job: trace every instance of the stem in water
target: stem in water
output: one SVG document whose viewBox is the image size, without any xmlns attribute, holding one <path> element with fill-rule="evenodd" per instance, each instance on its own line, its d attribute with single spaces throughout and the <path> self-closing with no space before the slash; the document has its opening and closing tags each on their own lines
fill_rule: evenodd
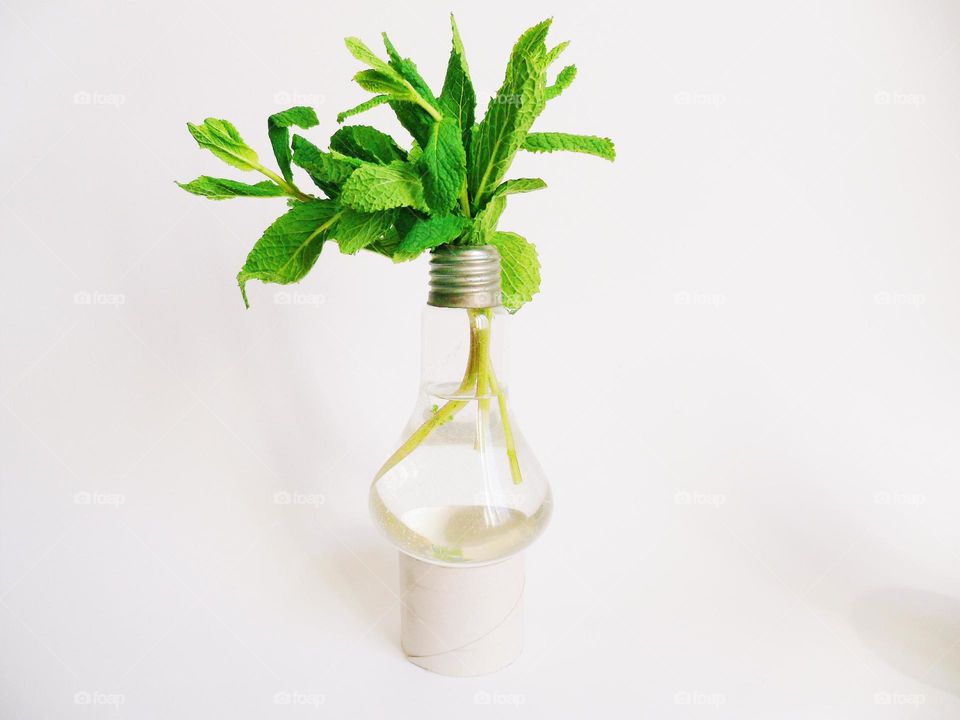
<svg viewBox="0 0 960 720">
<path fill-rule="evenodd" d="M 510 423 L 506 396 L 496 379 L 490 356 L 490 337 L 493 314 L 490 309 L 469 309 L 470 343 L 467 364 L 463 378 L 455 393 L 457 397 L 448 401 L 419 426 L 414 432 L 387 460 L 376 475 L 377 480 L 399 463 L 418 447 L 434 430 L 455 417 L 472 399 L 463 397 L 469 394 L 475 395 L 478 405 L 478 422 L 475 448 L 481 449 L 489 432 L 489 413 L 491 394 L 497 399 L 512 480 L 519 485 L 522 481 L 515 441 Z"/>
</svg>

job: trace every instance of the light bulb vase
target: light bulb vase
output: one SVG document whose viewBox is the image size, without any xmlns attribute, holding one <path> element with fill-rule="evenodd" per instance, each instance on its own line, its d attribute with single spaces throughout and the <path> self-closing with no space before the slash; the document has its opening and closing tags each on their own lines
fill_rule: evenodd
<svg viewBox="0 0 960 720">
<path fill-rule="evenodd" d="M 371 515 L 382 532 L 400 551 L 400 586 L 402 602 L 402 646 L 411 662 L 444 675 L 477 675 L 494 671 L 514 661 L 522 647 L 523 550 L 545 529 L 553 506 L 549 485 L 510 411 L 506 369 L 506 328 L 510 316 L 500 307 L 500 261 L 493 246 L 441 248 L 432 254 L 428 306 L 424 313 L 421 385 L 414 411 L 400 443 L 375 476 L 370 492 Z"/>
</svg>

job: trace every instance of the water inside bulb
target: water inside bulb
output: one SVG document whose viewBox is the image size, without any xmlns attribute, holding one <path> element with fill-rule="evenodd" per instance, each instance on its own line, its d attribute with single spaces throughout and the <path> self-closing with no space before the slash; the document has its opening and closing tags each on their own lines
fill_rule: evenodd
<svg viewBox="0 0 960 720">
<path fill-rule="evenodd" d="M 378 526 L 399 550 L 419 559 L 445 565 L 484 564 L 509 557 L 529 545 L 543 530 L 549 519 L 552 502 L 548 482 L 509 410 L 507 387 L 498 382 L 485 350 L 487 342 L 480 333 L 490 331 L 489 317 L 479 320 L 471 314 L 471 345 L 463 381 L 423 382 L 414 412 L 403 434 L 403 444 L 377 475 L 370 492 L 370 510 Z M 470 374 L 481 363 L 487 363 L 478 378 Z"/>
</svg>

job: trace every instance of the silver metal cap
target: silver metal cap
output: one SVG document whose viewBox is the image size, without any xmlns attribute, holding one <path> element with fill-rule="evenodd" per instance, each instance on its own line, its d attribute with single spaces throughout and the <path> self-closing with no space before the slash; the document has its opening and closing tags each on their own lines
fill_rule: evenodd
<svg viewBox="0 0 960 720">
<path fill-rule="evenodd" d="M 431 306 L 457 308 L 486 308 L 500 306 L 501 300 L 500 255 L 493 245 L 477 246 L 443 246 L 432 251 L 430 267 L 430 289 L 427 303 Z"/>
</svg>

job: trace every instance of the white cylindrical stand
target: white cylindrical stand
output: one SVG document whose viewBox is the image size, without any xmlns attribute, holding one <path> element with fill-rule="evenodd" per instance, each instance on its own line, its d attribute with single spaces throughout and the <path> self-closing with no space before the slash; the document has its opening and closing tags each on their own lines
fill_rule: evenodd
<svg viewBox="0 0 960 720">
<path fill-rule="evenodd" d="M 402 595 L 401 642 L 408 659 L 419 666 L 442 675 L 471 676 L 493 672 L 506 666 L 518 657 L 522 649 L 522 601 L 524 585 L 523 556 L 517 555 L 497 563 L 476 567 L 445 567 L 424 562 L 400 553 L 400 590 Z"/>
</svg>

